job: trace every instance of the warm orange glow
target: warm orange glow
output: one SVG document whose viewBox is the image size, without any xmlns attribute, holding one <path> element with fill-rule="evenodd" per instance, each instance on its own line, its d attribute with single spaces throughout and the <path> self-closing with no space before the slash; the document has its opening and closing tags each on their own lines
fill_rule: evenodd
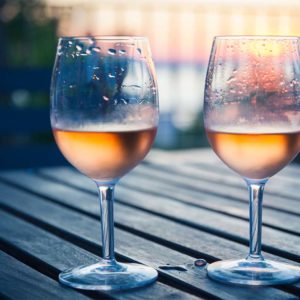
<svg viewBox="0 0 300 300">
<path fill-rule="evenodd" d="M 242 51 L 250 51 L 253 55 L 253 56 L 258 58 L 262 57 L 265 59 L 270 59 L 282 56 L 285 53 L 290 53 L 290 51 L 293 51 L 295 47 L 292 48 L 291 46 L 295 46 L 294 42 L 293 45 L 285 43 L 282 43 L 276 40 L 263 40 L 257 41 L 259 40 L 254 40 L 252 41 L 246 43 L 248 44 L 243 44 L 243 42 L 240 46 Z"/>
<path fill-rule="evenodd" d="M 49 13 L 57 14 L 56 5 L 68 7 L 60 16 L 59 29 L 59 35 L 82 35 L 86 34 L 101 35 L 145 35 L 149 37 L 155 61 L 174 61 L 207 62 L 213 37 L 217 35 L 291 35 L 300 36 L 300 1 L 287 0 L 282 3 L 278 1 L 260 1 L 247 1 L 221 0 L 217 3 L 212 4 L 210 0 L 188 1 L 172 1 L 162 0 L 153 2 L 149 0 L 140 1 L 134 0 L 122 1 L 118 0 L 102 1 L 85 1 L 47 0 L 50 6 Z M 273 55 L 283 50 L 278 46 L 273 48 Z M 267 55 L 269 48 L 263 50 L 263 55 Z M 51 13 L 51 2 L 54 6 Z"/>
</svg>

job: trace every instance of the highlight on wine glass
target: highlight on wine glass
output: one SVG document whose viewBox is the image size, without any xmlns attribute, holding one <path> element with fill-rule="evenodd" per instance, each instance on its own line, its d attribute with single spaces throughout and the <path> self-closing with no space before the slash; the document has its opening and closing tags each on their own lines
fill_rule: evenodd
<svg viewBox="0 0 300 300">
<path fill-rule="evenodd" d="M 144 37 L 107 37 L 63 37 L 59 39 L 51 86 L 51 123 L 56 143 L 67 160 L 76 168 L 95 182 L 99 193 L 102 237 L 102 257 L 97 264 L 77 267 L 60 273 L 59 278 L 60 282 L 74 288 L 90 290 L 119 290 L 137 287 L 153 282 L 157 277 L 157 271 L 150 267 L 139 264 L 128 264 L 116 262 L 114 254 L 114 223 L 113 216 L 114 188 L 119 179 L 137 165 L 147 154 L 155 138 L 159 117 L 156 79 L 148 39 Z"/>
<path fill-rule="evenodd" d="M 267 285 L 291 283 L 300 279 L 300 271 L 299 267 L 264 259 L 261 252 L 262 220 L 262 207 L 264 187 L 269 178 L 281 170 L 296 156 L 300 149 L 300 71 L 299 40 L 295 37 L 263 36 L 222 36 L 214 38 L 206 79 L 204 107 L 204 114 L 205 128 L 211 147 L 221 160 L 244 179 L 248 186 L 250 201 L 250 247 L 248 256 L 244 259 L 222 261 L 211 264 L 208 268 L 208 276 L 218 281 L 229 283 L 251 285 Z"/>
</svg>

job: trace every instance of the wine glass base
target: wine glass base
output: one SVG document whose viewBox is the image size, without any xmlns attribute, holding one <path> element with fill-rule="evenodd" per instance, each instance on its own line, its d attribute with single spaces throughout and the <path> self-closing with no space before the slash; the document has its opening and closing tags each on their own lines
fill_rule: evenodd
<svg viewBox="0 0 300 300">
<path fill-rule="evenodd" d="M 268 260 L 259 261 L 255 261 L 248 259 L 243 259 L 241 260 L 236 260 L 220 261 L 209 265 L 207 269 L 209 277 L 217 281 L 228 284 L 249 285 L 254 285 L 258 286 L 263 285 L 267 285 L 288 284 L 300 280 L 300 267 L 289 265 L 284 263 L 280 263 Z"/>
<path fill-rule="evenodd" d="M 59 281 L 63 284 L 77 289 L 90 290 L 113 291 L 135 288 L 149 284 L 155 281 L 158 275 L 157 271 L 150 267 L 139 264 L 128 264 L 113 262 L 115 263 L 107 263 L 106 261 L 102 261 L 93 265 L 81 266 L 61 272 L 59 275 Z"/>
</svg>

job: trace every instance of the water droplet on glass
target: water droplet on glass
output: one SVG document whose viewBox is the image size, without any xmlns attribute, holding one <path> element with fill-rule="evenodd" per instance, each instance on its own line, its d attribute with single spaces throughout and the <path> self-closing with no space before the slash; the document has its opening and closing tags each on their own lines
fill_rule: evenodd
<svg viewBox="0 0 300 300">
<path fill-rule="evenodd" d="M 68 44 L 71 45 L 74 43 L 72 41 L 68 41 Z"/>
<path fill-rule="evenodd" d="M 126 50 L 121 49 L 120 51 L 119 49 L 119 54 L 123 55 L 124 54 L 126 53 Z"/>
<path fill-rule="evenodd" d="M 120 68 L 123 73 L 125 71 L 125 69 L 121 67 L 122 68 Z"/>
<path fill-rule="evenodd" d="M 79 51 L 83 50 L 82 49 L 82 47 L 78 45 L 76 45 L 76 49 Z"/>
<path fill-rule="evenodd" d="M 141 86 L 137 85 L 132 85 L 129 87 L 137 89 L 141 89 Z"/>
<path fill-rule="evenodd" d="M 92 79 L 97 80 L 101 79 L 95 74 L 94 74 L 92 78 Z"/>
<path fill-rule="evenodd" d="M 96 52 L 100 52 L 101 51 L 100 47 L 94 47 L 93 46 L 92 51 Z"/>
<path fill-rule="evenodd" d="M 94 39 L 93 38 L 89 38 L 91 39 L 88 39 L 89 44 L 93 44 L 94 43 Z"/>
<path fill-rule="evenodd" d="M 69 88 L 72 89 L 76 87 L 76 85 L 75 84 L 71 85 L 73 84 L 69 85 Z"/>
<path fill-rule="evenodd" d="M 95 70 L 101 69 L 99 68 L 101 67 L 97 66 L 92 68 Z"/>
<path fill-rule="evenodd" d="M 230 76 L 227 80 L 228 83 L 236 80 L 234 76 Z"/>
<path fill-rule="evenodd" d="M 113 55 L 115 55 L 116 54 L 116 50 L 112 48 L 108 49 L 108 54 Z"/>
<path fill-rule="evenodd" d="M 138 51 L 140 55 L 142 52 L 140 48 L 137 48 L 137 53 Z"/>
<path fill-rule="evenodd" d="M 102 98 L 104 99 L 102 100 L 108 101 L 109 99 L 110 98 L 104 95 Z"/>
<path fill-rule="evenodd" d="M 92 53 L 91 52 L 88 48 L 86 51 L 87 56 L 88 55 Z"/>
<path fill-rule="evenodd" d="M 109 78 L 115 78 L 115 75 L 114 75 L 110 73 L 108 75 Z"/>
<path fill-rule="evenodd" d="M 62 50 L 62 46 L 60 44 L 57 49 L 57 55 L 60 55 L 64 52 L 60 51 Z"/>
<path fill-rule="evenodd" d="M 207 264 L 206 260 L 202 259 L 197 259 L 194 261 L 194 265 L 197 267 L 203 267 L 207 265 Z"/>
</svg>

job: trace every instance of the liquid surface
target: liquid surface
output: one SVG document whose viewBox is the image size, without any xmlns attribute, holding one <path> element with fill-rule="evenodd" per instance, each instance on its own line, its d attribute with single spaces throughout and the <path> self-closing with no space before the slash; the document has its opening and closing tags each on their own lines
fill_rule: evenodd
<svg viewBox="0 0 300 300">
<path fill-rule="evenodd" d="M 75 167 L 90 178 L 100 181 L 108 181 L 120 177 L 128 172 L 142 160 L 148 152 L 154 140 L 157 129 L 153 127 L 139 130 L 131 130 L 126 131 L 118 129 L 118 131 L 103 132 L 89 131 L 66 131 L 58 129 L 53 130 L 55 139 L 61 151 L 67 160 Z"/>
<path fill-rule="evenodd" d="M 296 156 L 300 149 L 300 132 L 274 133 L 245 133 L 230 133 L 207 130 L 207 136 L 212 147 L 215 152 L 221 159 L 227 165 L 242 176 L 251 179 L 261 179 L 270 177 L 275 174 L 283 168 Z"/>
</svg>

